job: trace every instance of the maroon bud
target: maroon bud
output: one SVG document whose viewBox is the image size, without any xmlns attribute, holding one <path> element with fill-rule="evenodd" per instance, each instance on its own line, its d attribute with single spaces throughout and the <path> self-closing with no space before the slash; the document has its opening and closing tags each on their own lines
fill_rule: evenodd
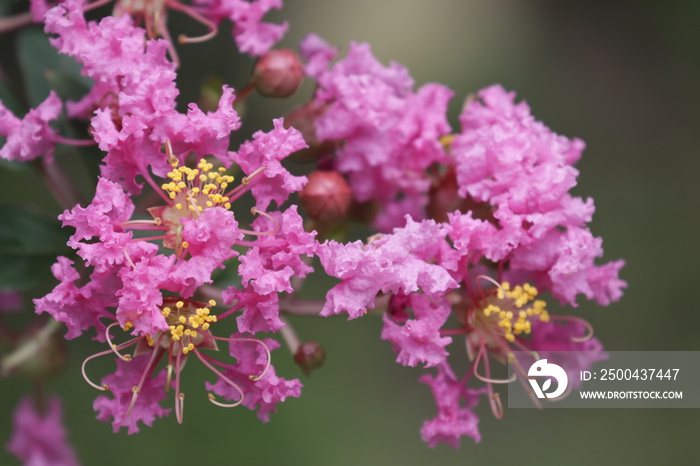
<svg viewBox="0 0 700 466">
<path fill-rule="evenodd" d="M 277 50 L 271 50 L 259 58 L 254 68 L 251 82 L 260 93 L 269 97 L 288 97 L 295 93 L 301 83 L 304 76 L 302 64 L 294 51 L 287 49 L 281 49 Z"/>
<path fill-rule="evenodd" d="M 321 367 L 325 359 L 325 350 L 321 345 L 314 341 L 309 341 L 301 344 L 298 348 L 294 356 L 294 359 L 296 363 L 302 370 L 306 376 L 310 376 L 313 371 Z"/>
<path fill-rule="evenodd" d="M 347 182 L 338 171 L 314 171 L 308 177 L 308 182 L 299 194 L 300 201 L 311 219 L 326 222 L 335 222 L 345 217 L 352 200 L 352 192 Z"/>
</svg>

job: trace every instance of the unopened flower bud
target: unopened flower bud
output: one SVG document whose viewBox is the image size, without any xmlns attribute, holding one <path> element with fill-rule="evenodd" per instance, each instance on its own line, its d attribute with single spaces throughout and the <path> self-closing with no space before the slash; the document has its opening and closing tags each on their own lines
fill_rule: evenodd
<svg viewBox="0 0 700 466">
<path fill-rule="evenodd" d="M 300 193 L 299 197 L 302 205 L 311 219 L 327 222 L 332 222 L 337 221 L 345 217 L 352 200 L 352 192 L 347 182 L 338 171 L 314 171 L 308 177 L 308 182 Z"/>
<path fill-rule="evenodd" d="M 292 95 L 298 88 L 304 76 L 302 64 L 294 51 L 287 49 L 281 49 L 277 50 L 270 50 L 259 59 L 256 64 L 253 71 L 252 83 L 259 92 L 264 95 L 270 97 L 287 97 Z"/>
<path fill-rule="evenodd" d="M 311 372 L 321 367 L 325 359 L 325 350 L 321 345 L 314 341 L 309 341 L 301 344 L 298 348 L 294 356 L 294 359 L 296 363 L 302 370 L 306 376 L 310 376 Z"/>
</svg>

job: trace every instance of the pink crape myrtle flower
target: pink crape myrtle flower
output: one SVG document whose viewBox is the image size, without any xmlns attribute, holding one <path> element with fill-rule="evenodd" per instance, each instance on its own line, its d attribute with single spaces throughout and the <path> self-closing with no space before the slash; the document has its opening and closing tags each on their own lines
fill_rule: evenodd
<svg viewBox="0 0 700 466">
<path fill-rule="evenodd" d="M 326 70 L 322 69 L 336 52 L 316 36 L 309 36 L 301 45 L 302 54 L 307 61 L 306 72 L 317 80 L 318 85 L 313 103 L 319 107 L 325 107 L 323 114 L 315 120 L 315 133 L 318 140 L 335 142 L 337 146 L 335 156 L 336 169 L 348 176 L 355 199 L 361 202 L 376 201 L 383 207 L 375 224 L 382 231 L 390 231 L 394 227 L 403 225 L 405 213 L 415 218 L 424 218 L 423 210 L 427 204 L 430 181 L 425 170 L 435 163 L 447 161 L 447 155 L 439 139 L 451 130 L 446 118 L 446 111 L 452 92 L 440 84 L 427 84 L 414 92 L 412 79 L 405 67 L 393 62 L 387 67 L 378 62 L 372 54 L 368 44 L 351 43 L 347 56 Z"/>
<path fill-rule="evenodd" d="M 213 154 L 227 166 L 231 163 L 226 155 L 230 132 L 239 128 L 240 120 L 232 105 L 234 98 L 233 90 L 225 87 L 217 111 L 204 113 L 194 104 L 190 104 L 187 114 L 176 112 L 176 100 L 177 95 L 175 65 L 167 59 L 167 42 L 163 40 L 146 40 L 146 31 L 133 25 L 130 16 L 106 17 L 98 23 L 85 21 L 81 1 L 68 0 L 46 13 L 46 31 L 57 35 L 51 42 L 60 52 L 73 56 L 83 65 L 82 73 L 96 81 L 89 93 L 79 102 L 68 105 L 69 115 L 76 117 L 87 117 L 94 112 L 91 122 L 93 136 L 99 147 L 108 153 L 103 161 L 102 176 L 120 182 L 124 188 L 133 193 L 139 193 L 143 185 L 136 182 L 135 177 L 140 175 L 150 182 L 150 172 L 163 177 L 169 170 L 168 160 L 162 156 L 162 147 L 167 141 L 178 156 L 181 164 L 190 151 L 200 154 Z"/>
<path fill-rule="evenodd" d="M 437 369 L 437 375 L 434 377 L 429 374 L 421 375 L 420 382 L 429 385 L 437 404 L 438 412 L 435 418 L 424 423 L 421 429 L 421 437 L 432 449 L 440 443 L 447 443 L 453 448 L 458 448 L 463 434 L 468 436 L 478 443 L 481 439 L 481 435 L 478 429 L 479 418 L 472 410 L 478 403 L 480 395 L 484 394 L 484 389 L 472 389 L 465 387 L 469 378 L 469 373 L 461 380 L 457 378 L 447 362 L 442 362 Z"/>
<path fill-rule="evenodd" d="M 262 55 L 278 42 L 286 32 L 288 23 L 276 24 L 263 21 L 263 17 L 272 9 L 281 9 L 282 0 L 194 0 L 191 4 L 178 0 L 165 0 L 154 2 L 135 2 L 131 0 L 114 0 L 113 17 L 129 16 L 143 22 L 148 38 L 164 37 L 170 55 L 175 64 L 180 61 L 168 28 L 168 13 L 172 10 L 182 13 L 206 27 L 209 31 L 202 36 L 192 37 L 181 35 L 177 36 L 177 42 L 181 44 L 203 42 L 213 38 L 218 32 L 218 25 L 225 19 L 232 23 L 232 35 L 240 51 L 255 56 Z M 65 0 L 30 0 L 30 8 L 33 20 L 37 22 L 43 22 L 48 11 L 55 5 Z M 106 4 L 109 0 L 95 0 L 91 2 L 77 2 L 85 12 Z"/>
<path fill-rule="evenodd" d="M 225 169 L 200 158 L 195 168 L 181 165 L 167 143 L 164 157 L 172 165 L 159 192 L 165 204 L 147 209 L 151 219 L 134 219 L 135 207 L 130 195 L 114 182 L 101 177 L 92 203 L 86 207 L 77 206 L 61 215 L 64 225 L 76 228 L 68 244 L 77 250 L 89 271 L 86 277 L 77 271 L 72 261 L 61 256 L 52 270 L 60 282 L 52 292 L 34 302 L 38 313 L 46 312 L 67 325 L 70 339 L 93 327 L 97 332 L 96 338 L 107 342 L 111 348 L 85 359 L 82 373 L 92 387 L 115 395 L 98 397 L 94 405 L 100 420 L 111 420 L 115 431 L 126 426 L 129 433 L 137 432 L 139 421 L 147 425 L 170 412 L 158 404 L 173 387 L 177 421 L 182 422 L 184 396 L 180 389 L 180 375 L 188 358 L 196 358 L 218 377 L 211 390 L 233 402 L 224 404 L 211 393 L 208 400 L 217 405 L 231 407 L 241 404 L 255 410 L 265 422 L 277 403 L 300 394 L 301 383 L 279 378 L 270 363 L 270 342 L 244 336 L 243 332 L 276 331 L 281 328 L 277 293 L 292 291 L 291 276 L 303 276 L 312 270 L 301 256 L 313 257 L 315 249 L 315 233 L 306 233 L 295 206 L 279 212 L 251 209 L 256 218 L 251 231 L 240 226 L 231 207 L 246 192 L 258 193 L 258 205 L 269 206 L 269 198 L 280 204 L 304 181 L 285 172 L 278 161 L 300 147 L 301 136 L 294 129 L 284 129 L 280 120 L 271 132 L 258 134 L 245 169 L 251 172 L 236 187 Z M 241 289 L 231 286 L 223 296 L 231 308 L 215 315 L 216 300 L 201 301 L 196 298 L 206 284 L 211 284 L 215 269 L 228 267 L 234 258 L 239 258 L 238 272 L 242 280 Z M 118 359 L 117 371 L 97 384 L 89 380 L 85 365 L 96 356 L 115 354 Z M 213 334 L 217 322 L 241 310 L 238 333 L 226 338 Z M 227 365 L 206 353 L 219 350 L 218 341 L 226 341 L 239 366 Z M 130 333 L 132 338 L 121 344 L 113 343 L 112 329 L 117 326 Z M 265 299 L 275 304 L 262 310 L 245 304 L 244 295 L 256 302 Z M 257 184 L 274 184 L 284 179 L 298 180 L 279 187 L 256 190 Z M 160 359 L 167 360 L 166 369 L 156 370 Z M 248 248 L 240 255 L 239 248 Z"/>
<path fill-rule="evenodd" d="M 35 159 L 41 156 L 52 157 L 55 144 L 58 136 L 56 131 L 48 124 L 59 117 L 62 107 L 62 102 L 52 90 L 50 94 L 36 109 L 31 109 L 23 119 L 16 118 L 0 101 L 0 136 L 6 137 L 6 142 L 0 150 L 0 159 L 11 160 L 26 162 Z"/>
<path fill-rule="evenodd" d="M 231 305 L 234 311 L 241 310 L 241 314 L 237 319 L 238 331 L 251 333 L 260 332 L 275 332 L 281 329 L 284 325 L 279 316 L 279 293 L 284 292 L 289 293 L 294 292 L 291 281 L 293 277 L 304 277 L 314 269 L 302 259 L 315 254 L 314 235 L 304 231 L 302 219 L 297 212 L 296 206 L 292 206 L 283 213 L 270 213 L 270 218 L 265 217 L 257 218 L 253 224 L 255 231 L 260 232 L 279 230 L 285 232 L 284 236 L 278 235 L 261 235 L 257 241 L 259 247 L 249 249 L 240 259 L 239 272 L 242 284 L 240 289 L 232 286 L 223 291 L 222 296 L 224 303 Z"/>
<path fill-rule="evenodd" d="M 601 238 L 595 238 L 586 227 L 594 211 L 593 202 L 570 196 L 569 191 L 576 183 L 577 172 L 572 165 L 580 158 L 584 143 L 557 135 L 532 117 L 526 104 L 514 104 L 514 95 L 495 85 L 479 93 L 479 99 L 469 101 L 461 117 L 462 133 L 441 139 L 450 152 L 446 166 L 436 169 L 437 178 L 432 185 L 426 212 L 439 221 L 404 219 L 405 226 L 395 227 L 392 233 L 345 245 L 328 242 L 319 245 L 317 253 L 326 272 L 342 281 L 328 292 L 322 316 L 344 312 L 356 318 L 378 303 L 386 304 L 382 338 L 391 342 L 399 363 L 410 366 L 438 367 L 438 376 L 423 379 L 432 386 L 439 417 L 425 424 L 422 437 L 432 446 L 442 441 L 456 447 L 462 434 L 478 439 L 477 420 L 471 409 L 477 402 L 479 393 L 484 393 L 496 417 L 504 413 L 494 384 L 513 381 L 493 379 L 490 360 L 507 361 L 514 351 L 541 352 L 564 350 L 592 352 L 589 358 L 564 362 L 573 372 L 587 368 L 601 359 L 602 344 L 592 337 L 592 327 L 581 318 L 549 314 L 540 293 L 547 292 L 564 304 L 576 305 L 576 297 L 582 295 L 604 306 L 619 299 L 626 284 L 617 274 L 625 262 L 616 261 L 601 265 L 594 263 L 603 254 Z M 461 340 L 472 362 L 460 380 L 449 368 L 450 347 L 455 340 Z M 470 374 L 487 385 L 482 391 L 469 392 L 466 386 Z M 406 280 L 416 276 L 416 270 L 432 280 Z M 445 277 L 437 288 L 435 278 Z M 527 373 L 520 369 L 513 377 Z"/>
<path fill-rule="evenodd" d="M 30 397 L 26 397 L 19 403 L 13 418 L 13 434 L 7 444 L 8 451 L 22 461 L 24 465 L 40 466 L 44 465 L 67 466 L 78 466 L 79 462 L 72 447 L 68 444 L 66 431 L 62 421 L 62 408 L 59 399 L 54 397 L 49 398 L 45 413 L 35 408 Z"/>
</svg>

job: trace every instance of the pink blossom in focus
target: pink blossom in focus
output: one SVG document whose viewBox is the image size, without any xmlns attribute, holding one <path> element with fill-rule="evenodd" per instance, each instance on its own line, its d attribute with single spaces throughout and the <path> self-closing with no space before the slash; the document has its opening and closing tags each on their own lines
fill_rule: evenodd
<svg viewBox="0 0 700 466">
<path fill-rule="evenodd" d="M 97 413 L 97 419 L 105 422 L 111 419 L 113 431 L 118 432 L 121 427 L 126 427 L 128 435 L 139 432 L 139 422 L 143 422 L 146 426 L 151 426 L 155 420 L 168 414 L 170 410 L 161 407 L 159 403 L 167 397 L 164 389 L 166 378 L 166 370 L 160 370 L 157 375 L 153 376 L 149 373 L 145 373 L 145 382 L 140 384 L 140 380 L 148 363 L 149 356 L 144 354 L 139 356 L 128 362 L 116 359 L 117 368 L 114 374 L 109 375 L 103 378 L 102 383 L 108 386 L 113 397 L 109 397 L 105 395 L 97 397 L 93 403 L 93 407 Z M 139 395 L 131 411 L 127 413 L 133 397 L 133 390 L 134 386 L 141 386 Z"/>
<path fill-rule="evenodd" d="M 424 423 L 421 429 L 421 437 L 432 449 L 439 443 L 446 443 L 455 449 L 459 447 L 461 436 L 466 435 L 471 437 L 478 443 L 481 439 L 481 435 L 478 429 L 479 418 L 473 411 L 479 400 L 479 395 L 483 394 L 485 390 L 470 389 L 466 387 L 467 378 L 461 380 L 457 379 L 454 373 L 446 362 L 438 366 L 438 372 L 436 376 L 426 375 L 421 376 L 420 382 L 429 385 L 436 401 L 438 413 L 436 417 Z"/>
</svg>

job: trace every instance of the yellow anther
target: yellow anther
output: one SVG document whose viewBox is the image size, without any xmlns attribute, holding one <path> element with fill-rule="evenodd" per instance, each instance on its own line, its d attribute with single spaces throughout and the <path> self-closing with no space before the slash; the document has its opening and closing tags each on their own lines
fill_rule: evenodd
<svg viewBox="0 0 700 466">
<path fill-rule="evenodd" d="M 183 207 L 181 203 L 178 203 L 175 205 L 176 209 L 181 210 Z"/>
<path fill-rule="evenodd" d="M 190 350 L 189 347 L 184 347 L 182 352 L 184 353 L 182 354 L 186 354 L 185 355 L 189 353 Z"/>
<path fill-rule="evenodd" d="M 180 323 L 184 324 L 185 322 L 186 324 L 186 317 L 181 315 L 178 319 Z"/>
<path fill-rule="evenodd" d="M 172 310 L 168 307 L 164 307 L 162 311 L 162 315 L 165 317 L 168 317 L 170 315 L 171 311 Z"/>
<path fill-rule="evenodd" d="M 208 322 L 206 322 L 202 325 L 202 329 L 206 331 L 207 330 L 209 329 L 210 325 Z"/>
<path fill-rule="evenodd" d="M 209 305 L 212 306 L 216 306 L 216 301 L 214 299 L 210 299 L 208 302 Z"/>
<path fill-rule="evenodd" d="M 176 303 L 176 307 L 179 309 L 183 307 L 184 306 L 184 302 L 182 301 L 177 301 Z"/>
<path fill-rule="evenodd" d="M 175 199 L 176 195 L 176 193 L 174 192 L 170 192 L 169 195 L 170 199 Z"/>
<path fill-rule="evenodd" d="M 133 322 L 129 321 L 127 321 L 124 326 L 123 329 L 125 331 L 127 331 L 133 328 L 134 327 Z"/>
<path fill-rule="evenodd" d="M 194 208 L 196 207 L 190 204 L 189 206 L 188 204 L 188 209 L 191 211 L 195 211 L 196 209 Z"/>
<path fill-rule="evenodd" d="M 185 249 L 189 248 L 189 243 L 187 241 L 183 241 L 181 244 L 182 248 L 186 248 Z"/>
</svg>

